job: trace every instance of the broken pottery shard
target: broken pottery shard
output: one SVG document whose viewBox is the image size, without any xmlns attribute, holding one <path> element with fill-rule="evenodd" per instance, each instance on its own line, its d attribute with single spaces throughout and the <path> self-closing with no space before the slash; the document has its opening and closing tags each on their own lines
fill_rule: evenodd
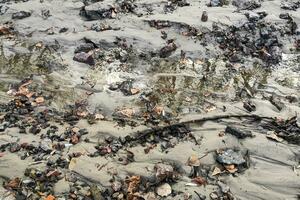
<svg viewBox="0 0 300 200">
<path fill-rule="evenodd" d="M 95 63 L 93 56 L 89 54 L 84 52 L 79 52 L 81 53 L 76 53 L 73 59 L 75 61 L 91 65 L 94 65 Z"/>
<path fill-rule="evenodd" d="M 225 132 L 235 136 L 239 139 L 243 139 L 247 137 L 252 137 L 253 135 L 251 131 L 242 130 L 235 128 L 237 127 L 227 126 L 225 130 Z"/>
<path fill-rule="evenodd" d="M 12 15 L 12 19 L 21 19 L 26 18 L 31 16 L 31 13 L 29 12 L 24 11 L 20 11 L 20 12 L 13 13 Z"/>
<path fill-rule="evenodd" d="M 240 152 L 236 152 L 231 149 L 228 149 L 221 153 L 217 156 L 217 160 L 219 163 L 228 165 L 233 164 L 240 165 L 245 163 L 246 162 L 244 158 L 243 157 Z"/>
</svg>

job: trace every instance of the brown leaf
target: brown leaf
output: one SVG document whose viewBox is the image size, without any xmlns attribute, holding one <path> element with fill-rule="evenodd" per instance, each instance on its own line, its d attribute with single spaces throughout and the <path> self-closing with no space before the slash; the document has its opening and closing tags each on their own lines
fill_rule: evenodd
<svg viewBox="0 0 300 200">
<path fill-rule="evenodd" d="M 19 187 L 21 182 L 21 179 L 17 177 L 18 178 L 15 178 L 11 180 L 6 184 L 5 183 L 5 188 L 11 189 L 15 189 Z"/>
<path fill-rule="evenodd" d="M 103 120 L 105 117 L 103 115 L 98 113 L 99 114 L 95 114 L 95 119 L 98 120 Z"/>
<path fill-rule="evenodd" d="M 55 197 L 53 195 L 49 195 L 44 199 L 47 200 L 55 200 Z"/>
<path fill-rule="evenodd" d="M 234 164 L 230 164 L 232 165 L 226 165 L 224 166 L 228 172 L 233 173 L 237 172 L 238 170 Z"/>
<path fill-rule="evenodd" d="M 207 183 L 206 179 L 200 176 L 195 177 L 193 180 L 192 178 L 192 182 L 193 182 L 199 185 L 199 186 L 204 185 L 208 184 Z"/>
<path fill-rule="evenodd" d="M 212 173 L 212 176 L 218 175 L 218 174 L 222 173 L 221 169 L 217 167 L 215 167 Z"/>
<path fill-rule="evenodd" d="M 190 166 L 200 166 L 200 159 L 195 155 L 191 155 L 193 156 L 190 156 L 187 162 L 187 165 Z"/>
<path fill-rule="evenodd" d="M 79 141 L 79 137 L 75 134 L 74 133 L 71 137 L 71 143 L 73 144 L 77 144 Z"/>
<path fill-rule="evenodd" d="M 141 180 L 141 177 L 139 176 L 133 176 L 126 180 L 127 184 L 128 182 L 128 187 L 127 191 L 132 194 L 137 191 L 139 184 Z"/>
<path fill-rule="evenodd" d="M 10 34 L 10 32 L 9 28 L 4 26 L 0 26 L 0 35 L 5 35 Z"/>
<path fill-rule="evenodd" d="M 154 110 L 153 110 L 157 115 L 161 115 L 164 111 L 164 110 L 163 106 L 155 106 Z"/>
<path fill-rule="evenodd" d="M 138 94 L 140 91 L 140 89 L 136 88 L 132 88 L 130 91 L 132 95 Z"/>
<path fill-rule="evenodd" d="M 126 108 L 117 112 L 119 113 L 129 118 L 130 118 L 134 115 L 135 111 L 131 108 Z"/>
<path fill-rule="evenodd" d="M 54 170 L 49 172 L 45 175 L 48 177 L 52 177 L 52 176 L 56 177 L 60 175 L 60 172 L 56 170 Z"/>
<path fill-rule="evenodd" d="M 45 100 L 44 97 L 37 97 L 35 100 L 35 101 L 37 104 L 41 104 L 44 103 Z"/>
</svg>

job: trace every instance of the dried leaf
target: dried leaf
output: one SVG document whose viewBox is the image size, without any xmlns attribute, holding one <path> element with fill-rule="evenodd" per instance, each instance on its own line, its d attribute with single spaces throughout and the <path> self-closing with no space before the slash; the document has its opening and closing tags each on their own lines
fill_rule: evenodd
<svg viewBox="0 0 300 200">
<path fill-rule="evenodd" d="M 37 104 L 41 104 L 44 103 L 45 100 L 44 97 L 37 97 L 35 100 L 35 101 Z"/>
<path fill-rule="evenodd" d="M 48 177 L 52 177 L 52 176 L 56 177 L 60 175 L 60 172 L 56 170 L 54 170 L 49 172 L 45 175 Z"/>
<path fill-rule="evenodd" d="M 98 120 L 103 120 L 105 117 L 101 114 L 95 114 L 95 119 Z"/>
<path fill-rule="evenodd" d="M 44 199 L 47 200 L 55 200 L 55 197 L 53 195 L 49 195 Z"/>
<path fill-rule="evenodd" d="M 10 32 L 9 28 L 4 26 L 0 26 L 0 35 L 5 35 L 10 34 Z"/>
<path fill-rule="evenodd" d="M 130 91 L 132 95 L 138 94 L 140 91 L 140 89 L 136 88 L 132 88 Z"/>
<path fill-rule="evenodd" d="M 215 167 L 212 173 L 213 176 L 220 174 L 222 172 L 220 168 L 216 167 Z"/>
<path fill-rule="evenodd" d="M 199 186 L 204 185 L 208 184 L 207 183 L 206 179 L 200 176 L 198 176 L 194 178 L 193 177 L 192 182 L 193 182 L 199 185 Z"/>
<path fill-rule="evenodd" d="M 191 155 L 193 156 L 190 156 L 187 162 L 187 165 L 190 166 L 200 166 L 200 159 L 195 155 Z"/>
<path fill-rule="evenodd" d="M 158 115 L 162 115 L 164 111 L 164 108 L 161 106 L 155 106 L 155 107 L 153 111 Z"/>
<path fill-rule="evenodd" d="M 210 112 L 216 110 L 217 107 L 214 105 L 210 105 L 204 108 L 205 113 L 206 112 Z"/>
<path fill-rule="evenodd" d="M 279 137 L 273 132 L 272 133 L 268 133 L 266 136 L 267 138 L 278 142 L 283 142 L 283 139 Z"/>
<path fill-rule="evenodd" d="M 130 118 L 134 115 L 135 111 L 131 108 L 126 108 L 117 112 L 119 113 L 129 118 Z"/>
<path fill-rule="evenodd" d="M 21 182 L 21 179 L 17 177 L 18 178 L 15 178 L 11 180 L 6 184 L 5 183 L 5 188 L 11 189 L 15 189 L 19 187 Z"/>
<path fill-rule="evenodd" d="M 78 138 L 77 134 L 73 134 L 71 137 L 71 143 L 73 144 L 77 144 L 79 141 L 79 136 Z"/>
<path fill-rule="evenodd" d="M 127 180 L 126 181 L 128 184 L 128 190 L 127 188 L 128 193 L 132 194 L 136 192 L 138 188 L 139 184 L 141 180 L 141 177 L 139 176 L 133 176 L 131 177 Z"/>
<path fill-rule="evenodd" d="M 235 165 L 231 164 L 232 165 L 226 165 L 224 166 L 228 172 L 233 173 L 237 172 L 238 170 Z"/>
</svg>

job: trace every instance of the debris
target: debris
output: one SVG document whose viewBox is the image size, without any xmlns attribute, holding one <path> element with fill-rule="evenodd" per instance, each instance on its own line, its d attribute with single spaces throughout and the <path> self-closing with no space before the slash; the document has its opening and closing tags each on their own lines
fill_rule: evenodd
<svg viewBox="0 0 300 200">
<path fill-rule="evenodd" d="M 86 44 L 82 44 L 77 47 L 76 48 L 74 52 L 75 54 L 83 52 L 86 53 L 90 52 L 90 51 L 95 49 L 95 48 L 94 44 L 90 43 L 84 43 Z"/>
</svg>

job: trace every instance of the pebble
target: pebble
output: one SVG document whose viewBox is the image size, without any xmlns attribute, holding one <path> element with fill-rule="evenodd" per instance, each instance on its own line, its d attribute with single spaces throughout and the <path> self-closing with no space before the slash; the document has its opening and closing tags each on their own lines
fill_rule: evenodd
<svg viewBox="0 0 300 200">
<path fill-rule="evenodd" d="M 23 19 L 31 16 L 31 13 L 29 12 L 24 11 L 20 11 L 12 14 L 12 19 Z"/>
</svg>

